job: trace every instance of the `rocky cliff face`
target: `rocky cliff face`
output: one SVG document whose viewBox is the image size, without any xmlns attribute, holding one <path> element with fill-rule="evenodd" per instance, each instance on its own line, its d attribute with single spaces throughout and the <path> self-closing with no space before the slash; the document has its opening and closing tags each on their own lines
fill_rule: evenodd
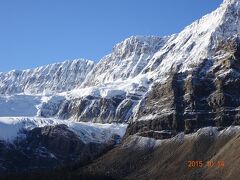
<svg viewBox="0 0 240 180">
<path fill-rule="evenodd" d="M 89 95 L 84 97 L 75 97 L 70 99 L 64 98 L 66 97 L 60 98 L 57 102 L 55 98 L 51 99 L 47 102 L 42 104 L 38 113 L 39 116 L 44 117 L 52 117 L 54 116 L 63 119 L 74 119 L 78 121 L 90 122 L 107 123 L 128 123 L 133 117 L 133 110 L 141 98 L 141 96 L 136 94 L 129 95 L 122 95 L 114 96 L 110 98 L 108 97 L 97 97 Z"/>
<path fill-rule="evenodd" d="M 155 81 L 148 92 L 139 104 L 137 113 L 135 115 L 135 122 L 131 123 L 128 130 L 128 134 L 133 134 L 139 132 L 146 132 L 150 130 L 158 131 L 161 130 L 170 130 L 174 133 L 181 131 L 192 132 L 202 127 L 209 126 L 215 126 L 224 127 L 239 123 L 239 92 L 240 88 L 239 83 L 240 62 L 239 55 L 240 51 L 239 30 L 239 15 L 240 5 L 238 1 L 225 1 L 220 8 L 189 26 L 176 37 L 181 38 L 188 33 L 189 37 L 188 42 L 178 41 L 174 44 L 173 49 L 168 50 L 164 57 L 161 54 L 154 62 L 159 62 L 155 69 L 158 75 Z M 186 48 L 183 48 L 191 41 L 195 42 L 189 53 L 185 52 L 183 56 L 175 56 Z M 198 52 L 193 54 L 192 52 L 197 44 L 204 40 L 207 41 L 201 44 L 204 46 L 197 46 Z M 175 48 L 180 43 L 184 44 L 177 52 Z M 170 63 L 171 67 L 168 71 L 163 71 L 162 68 L 168 67 Z M 197 28 L 197 32 L 189 34 L 195 28 Z M 211 21 L 212 27 L 206 25 Z M 178 58 L 182 57 L 180 58 L 183 63 L 179 63 Z M 167 57 L 170 53 L 171 57 Z M 198 41 L 195 41 L 197 37 Z M 150 70 L 153 68 L 147 68 Z"/>
<path fill-rule="evenodd" d="M 240 50 L 239 37 L 227 40 L 224 44 L 220 44 L 218 48 L 225 52 L 226 56 L 215 59 L 204 59 L 201 64 L 196 67 L 194 67 L 192 71 L 182 73 L 176 72 L 170 75 L 164 84 L 155 83 L 140 104 L 138 112 L 135 118 L 141 122 L 134 123 L 130 126 L 129 133 L 132 134 L 139 131 L 158 130 L 167 130 L 191 132 L 199 128 L 207 126 L 215 126 L 224 127 L 232 125 L 232 124 L 239 125 L 239 106 L 240 108 L 239 94 L 240 63 L 239 54 Z M 216 54 L 221 53 L 217 51 Z"/>
</svg>

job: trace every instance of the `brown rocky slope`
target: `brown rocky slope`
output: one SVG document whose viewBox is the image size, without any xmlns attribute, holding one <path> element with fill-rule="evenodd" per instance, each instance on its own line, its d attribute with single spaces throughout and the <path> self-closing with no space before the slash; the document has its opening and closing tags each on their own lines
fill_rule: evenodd
<svg viewBox="0 0 240 180">
<path fill-rule="evenodd" d="M 163 140 L 158 140 L 142 137 L 135 135 L 130 136 L 125 139 L 121 146 L 117 147 L 95 161 L 94 163 L 82 168 L 78 170 L 82 173 L 93 173 L 101 175 L 107 175 L 116 179 L 150 179 L 173 180 L 191 180 L 196 179 L 211 180 L 216 179 L 231 180 L 238 179 L 240 172 L 238 168 L 240 161 L 239 153 L 240 137 L 239 127 L 232 127 L 231 127 L 221 131 L 217 131 L 210 128 L 204 128 L 193 134 L 187 135 L 180 134 L 171 139 Z M 203 165 L 202 167 L 195 164 L 195 166 L 189 167 L 188 161 L 202 161 Z M 209 161 L 215 164 L 212 166 L 207 166 Z M 234 131 L 235 128 L 239 131 Z"/>
</svg>

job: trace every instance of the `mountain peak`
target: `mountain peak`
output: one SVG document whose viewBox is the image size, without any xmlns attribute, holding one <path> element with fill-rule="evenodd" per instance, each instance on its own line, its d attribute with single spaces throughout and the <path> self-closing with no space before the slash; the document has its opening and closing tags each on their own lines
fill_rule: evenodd
<svg viewBox="0 0 240 180">
<path fill-rule="evenodd" d="M 113 51 L 117 52 L 118 51 L 123 51 L 128 49 L 130 45 L 133 49 L 133 46 L 140 48 L 143 46 L 153 47 L 154 46 L 160 42 L 164 38 L 156 36 L 143 36 L 137 35 L 139 36 L 131 36 L 128 38 L 127 38 L 121 42 L 117 44 L 113 47 Z"/>
<path fill-rule="evenodd" d="M 218 18 L 212 20 L 215 21 L 216 25 L 214 32 L 212 35 L 212 39 L 216 42 L 213 43 L 217 44 L 220 41 L 226 41 L 226 40 L 235 36 L 238 36 L 240 32 L 240 1 L 238 0 L 224 0 L 224 1 L 221 5 L 217 10 L 213 12 L 217 17 Z"/>
<path fill-rule="evenodd" d="M 240 1 L 238 0 L 223 0 L 225 1 L 221 4 L 220 8 L 219 8 L 215 11 L 222 11 L 224 12 L 223 17 L 230 16 L 234 17 L 235 19 L 239 19 L 240 13 Z"/>
<path fill-rule="evenodd" d="M 224 0 L 223 3 L 224 4 L 239 4 L 239 0 Z"/>
<path fill-rule="evenodd" d="M 240 0 L 225 0 L 221 5 L 221 6 L 214 11 L 202 17 L 201 19 L 197 20 L 190 25 L 185 28 L 179 33 L 174 36 L 168 40 L 164 46 L 155 54 L 146 67 L 144 71 L 147 72 L 152 71 L 156 72 L 157 76 L 153 76 L 157 78 L 159 77 L 167 77 L 168 72 L 174 71 L 183 72 L 188 71 L 195 67 L 201 63 L 203 59 L 213 58 L 219 45 L 225 42 L 234 37 L 239 36 L 240 32 Z M 167 79 L 163 78 L 163 81 Z"/>
</svg>

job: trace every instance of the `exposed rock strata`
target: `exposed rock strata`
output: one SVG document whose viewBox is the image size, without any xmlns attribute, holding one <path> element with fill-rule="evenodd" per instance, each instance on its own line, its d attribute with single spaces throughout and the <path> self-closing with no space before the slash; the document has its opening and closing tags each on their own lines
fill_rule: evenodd
<svg viewBox="0 0 240 180">
<path fill-rule="evenodd" d="M 221 50 L 227 50 L 226 54 L 230 54 L 226 57 L 218 59 L 206 59 L 192 71 L 184 73 L 173 73 L 164 84 L 156 83 L 152 86 L 152 88 L 142 101 L 136 117 L 139 121 L 131 123 L 127 133 L 132 134 L 139 132 L 152 130 L 156 131 L 167 130 L 171 130 L 177 132 L 184 131 L 188 133 L 192 132 L 202 127 L 209 126 L 227 127 L 233 124 L 239 125 L 240 100 L 240 58 L 239 56 L 240 48 L 239 38 L 234 38 L 222 45 Z"/>
</svg>

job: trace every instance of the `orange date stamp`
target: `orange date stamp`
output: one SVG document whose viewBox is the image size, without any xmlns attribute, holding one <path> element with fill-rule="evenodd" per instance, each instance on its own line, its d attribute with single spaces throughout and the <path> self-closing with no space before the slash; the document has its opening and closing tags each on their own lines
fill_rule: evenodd
<svg viewBox="0 0 240 180">
<path fill-rule="evenodd" d="M 209 161 L 195 160 L 190 160 L 186 162 L 188 163 L 187 164 L 188 168 L 199 168 L 208 167 L 206 168 L 216 167 L 223 168 L 225 166 L 225 162 L 222 160 L 218 161 L 214 161 L 210 160 Z"/>
</svg>

